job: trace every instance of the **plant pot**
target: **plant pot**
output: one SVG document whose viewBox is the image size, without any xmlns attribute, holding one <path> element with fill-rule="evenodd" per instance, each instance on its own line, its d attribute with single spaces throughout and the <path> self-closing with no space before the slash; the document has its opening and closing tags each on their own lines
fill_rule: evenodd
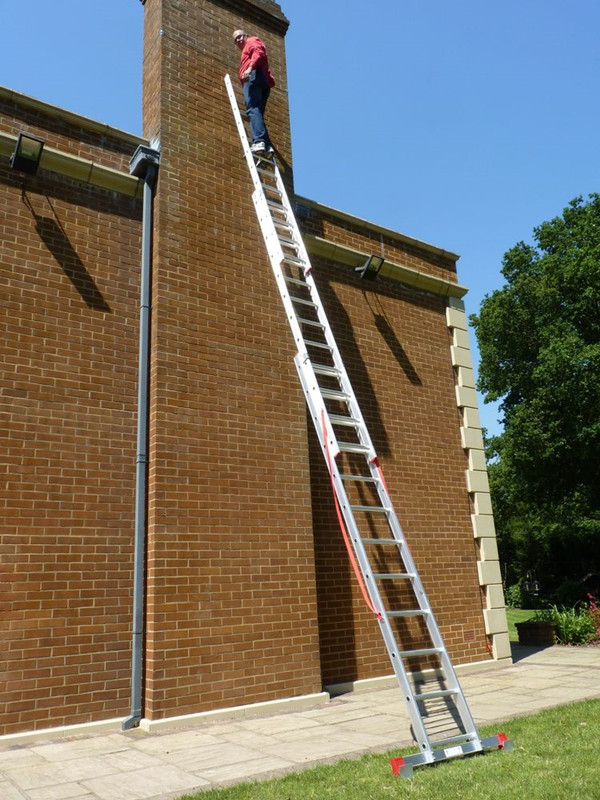
<svg viewBox="0 0 600 800">
<path fill-rule="evenodd" d="M 518 632 L 518 636 L 519 644 L 530 646 L 553 646 L 556 642 L 556 626 L 554 622 L 541 620 L 530 620 L 514 624 Z"/>
</svg>

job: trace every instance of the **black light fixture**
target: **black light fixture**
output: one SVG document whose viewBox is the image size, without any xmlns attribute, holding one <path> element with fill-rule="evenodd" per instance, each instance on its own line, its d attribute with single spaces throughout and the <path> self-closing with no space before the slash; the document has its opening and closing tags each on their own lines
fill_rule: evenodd
<svg viewBox="0 0 600 800">
<path fill-rule="evenodd" d="M 536 596 L 539 595 L 541 588 L 539 581 L 535 579 L 535 576 L 528 572 L 526 578 L 523 584 L 523 587 L 526 593 Z"/>
<path fill-rule="evenodd" d="M 10 159 L 10 167 L 15 170 L 34 175 L 36 174 L 40 163 L 44 141 L 28 134 L 20 133 L 18 137 L 15 149 Z"/>
<path fill-rule="evenodd" d="M 359 274 L 362 279 L 375 280 L 381 269 L 385 260 L 383 257 L 375 255 L 370 255 L 362 266 L 355 267 L 355 271 Z"/>
</svg>

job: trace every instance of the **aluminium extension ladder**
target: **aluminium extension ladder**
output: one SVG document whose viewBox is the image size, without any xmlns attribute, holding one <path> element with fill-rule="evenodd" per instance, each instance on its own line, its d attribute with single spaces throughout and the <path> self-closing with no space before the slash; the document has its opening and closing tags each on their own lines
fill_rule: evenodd
<svg viewBox="0 0 600 800">
<path fill-rule="evenodd" d="M 295 363 L 329 472 L 340 525 L 365 601 L 376 617 L 411 720 L 413 736 L 420 749 L 417 754 L 392 759 L 393 772 L 409 778 L 415 765 L 432 763 L 496 747 L 508 749 L 510 744 L 502 733 L 482 741 L 470 713 L 393 506 L 376 453 L 312 277 L 310 261 L 274 157 L 252 155 L 230 75 L 224 79 L 254 188 L 253 199 L 272 267 L 298 351 Z M 409 665 L 425 661 L 428 668 L 415 673 Z"/>
</svg>

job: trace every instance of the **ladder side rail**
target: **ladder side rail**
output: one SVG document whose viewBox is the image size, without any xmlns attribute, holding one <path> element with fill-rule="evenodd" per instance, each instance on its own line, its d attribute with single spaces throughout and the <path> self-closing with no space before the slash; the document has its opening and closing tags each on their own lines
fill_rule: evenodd
<svg viewBox="0 0 600 800">
<path fill-rule="evenodd" d="M 273 160 L 274 174 L 277 188 L 283 199 L 283 203 L 287 211 L 288 223 L 293 232 L 293 237 L 297 243 L 299 248 L 298 255 L 304 261 L 308 267 L 308 273 L 305 278 L 310 279 L 311 289 L 313 286 L 316 292 L 316 287 L 310 271 L 311 270 L 310 259 L 295 215 L 282 178 L 277 163 Z"/>
<path fill-rule="evenodd" d="M 248 139 L 239 107 L 239 105 L 230 76 L 226 74 L 224 79 L 239 136 L 241 141 L 245 158 L 251 175 L 255 190 L 261 189 L 262 185 L 253 155 L 250 149 L 250 145 Z"/>
<path fill-rule="evenodd" d="M 380 478 L 378 467 L 374 464 L 370 464 L 371 471 L 374 478 L 379 477 L 375 484 L 381 503 L 390 509 L 388 517 L 388 524 L 394 537 L 399 543 L 401 550 L 401 557 L 407 572 L 411 574 L 411 581 L 413 588 L 413 592 L 421 609 L 430 611 L 425 616 L 424 620 L 434 646 L 440 651 L 439 656 L 443 671 L 450 687 L 457 692 L 454 701 L 464 726 L 467 733 L 474 733 L 479 743 L 479 737 L 476 725 L 466 702 L 458 677 L 448 653 L 432 608 L 407 542 L 406 538 L 384 481 Z"/>
<path fill-rule="evenodd" d="M 317 425 L 316 419 L 321 419 L 321 411 L 325 409 L 325 422 L 327 437 L 327 445 L 331 458 L 335 459 L 340 451 L 336 436 L 324 406 L 323 399 L 317 384 L 317 379 L 313 369 L 311 361 L 307 353 L 299 353 L 293 358 L 300 377 L 300 380 L 311 415 L 316 429 Z M 317 431 L 318 436 L 325 459 L 327 452 L 323 438 L 322 424 Z"/>
<path fill-rule="evenodd" d="M 307 401 L 315 429 L 332 482 L 332 486 L 335 492 L 356 555 L 364 576 L 372 604 L 379 612 L 384 613 L 384 608 L 378 587 L 371 575 L 371 567 L 344 487 L 342 482 L 334 455 L 327 447 L 323 437 L 322 419 L 328 420 L 328 413 L 320 393 L 311 386 L 311 378 L 317 381 L 309 358 L 303 359 L 301 354 L 297 354 L 294 360 Z"/>
<path fill-rule="evenodd" d="M 313 396 L 313 402 L 322 401 L 317 379 L 309 357 L 305 350 L 306 346 L 303 336 L 281 267 L 284 257 L 280 242 L 266 200 L 264 192 L 257 189 L 252 195 L 260 225 L 265 241 L 275 279 L 284 307 L 293 336 L 310 379 L 304 389 L 308 401 L 309 395 Z M 328 445 L 334 457 L 338 455 L 340 451 L 336 436 L 328 416 L 326 418 Z"/>
<path fill-rule="evenodd" d="M 370 563 L 337 467 L 337 463 L 327 451 L 323 440 L 322 419 L 329 420 L 328 413 L 320 394 L 310 359 L 299 354 L 295 358 L 296 366 L 326 463 L 331 462 L 331 472 L 332 484 L 372 603 L 380 612 L 383 618 L 378 620 L 394 672 L 404 694 L 416 739 L 424 752 L 433 749 L 417 707 L 418 698 L 412 690 L 399 651 Z M 397 517 L 391 506 L 391 499 L 377 473 L 372 472 L 377 490 L 381 489 L 380 498 L 384 507 L 389 504 L 392 512 L 388 517 L 388 526 L 394 535 L 394 539 L 400 547 L 400 556 L 413 586 L 413 592 L 421 610 L 425 610 L 424 620 L 448 684 L 456 693 L 452 699 L 460 717 L 466 736 L 471 736 L 476 748 L 480 742 L 478 732 L 463 695 L 458 678 L 454 670 L 420 578 Z M 328 424 L 326 429 L 328 434 L 332 427 Z"/>
<path fill-rule="evenodd" d="M 305 352 L 306 346 L 304 338 L 285 279 L 282 268 L 285 258 L 270 211 L 268 207 L 266 197 L 261 188 L 254 191 L 252 197 L 259 222 L 280 296 L 283 302 L 289 324 L 299 352 Z"/>
<path fill-rule="evenodd" d="M 393 522 L 399 522 L 392 508 L 388 516 L 388 525 L 399 547 L 400 555 L 405 571 L 409 574 L 414 596 L 421 611 L 425 611 L 422 617 L 435 650 L 448 686 L 454 693 L 451 701 L 459 715 L 464 731 L 464 735 L 470 737 L 477 749 L 481 749 L 479 733 L 467 703 L 457 675 L 450 658 L 432 608 L 405 540 L 398 540 Z M 403 663 L 398 655 L 398 645 L 389 625 L 388 615 L 382 605 L 378 606 L 385 618 L 385 624 L 379 619 L 382 632 L 394 671 L 404 694 L 415 733 L 415 737 L 421 747 L 432 748 L 436 746 L 435 742 L 431 743 L 423 726 L 423 736 L 420 735 L 422 719 L 416 705 L 418 698 L 414 693 L 407 679 Z M 334 485 L 348 529 L 355 529 L 358 543 L 352 535 L 352 542 L 364 575 L 366 585 L 370 588 L 374 580 L 371 566 L 365 553 L 364 563 L 358 552 L 365 552 L 351 510 L 342 504 L 340 487 L 342 483 L 338 476 Z M 419 718 L 419 724 L 415 725 L 412 710 Z M 405 677 L 402 681 L 400 674 Z"/>
<path fill-rule="evenodd" d="M 333 362 L 340 373 L 342 389 L 349 397 L 350 414 L 361 421 L 358 431 L 359 441 L 370 449 L 370 459 L 376 459 L 376 452 L 363 419 L 361 411 L 348 378 L 346 371 L 328 320 L 324 313 L 315 282 L 311 274 L 312 267 L 277 164 L 273 161 L 273 169 L 277 188 L 281 195 L 282 203 L 286 213 L 286 220 L 292 229 L 295 241 L 298 247 L 298 256 L 304 263 L 305 278 L 313 299 L 317 306 L 317 316 L 323 327 L 325 339 L 331 349 Z M 236 124 L 246 159 L 256 192 L 264 195 L 264 188 L 251 151 L 234 89 L 229 75 L 225 75 L 225 82 Z M 265 201 L 266 210 L 262 215 L 265 224 L 270 217 L 272 223 L 272 218 Z M 300 345 L 296 330 L 293 330 L 297 345 Z M 272 234 L 278 238 L 274 224 L 272 224 Z M 281 282 L 277 282 L 282 294 Z M 303 343 L 304 339 L 298 328 Z M 288 313 L 288 318 L 291 324 L 291 318 Z"/>
<path fill-rule="evenodd" d="M 381 504 L 389 509 L 388 520 L 388 525 L 393 536 L 400 546 L 401 556 L 407 572 L 414 576 L 411 580 L 415 596 L 421 610 L 431 610 L 431 606 L 426 592 L 421 580 L 404 532 L 394 508 L 393 502 L 385 484 L 381 479 L 378 463 L 368 463 L 372 475 L 375 480 L 375 485 Z"/>
<path fill-rule="evenodd" d="M 293 237 L 298 248 L 298 256 L 306 265 L 304 278 L 308 287 L 313 301 L 316 305 L 317 318 L 322 325 L 325 339 L 331 350 L 333 362 L 340 375 L 339 379 L 342 391 L 348 395 L 348 405 L 351 416 L 360 421 L 357 432 L 360 443 L 369 448 L 369 459 L 374 460 L 378 457 L 366 425 L 334 336 L 328 319 L 324 311 L 323 304 L 320 298 L 316 284 L 312 275 L 312 266 L 279 170 L 275 162 L 273 165 L 277 188 L 281 195 L 283 205 L 286 211 L 287 221 L 293 232 Z"/>
<path fill-rule="evenodd" d="M 351 536 L 351 541 L 372 602 L 381 611 L 383 619 L 379 620 L 383 636 L 393 668 L 406 697 L 413 696 L 390 624 L 382 604 L 378 587 L 372 575 L 372 570 L 344 488 L 335 464 L 333 484 L 343 517 Z M 305 265 L 305 280 L 310 289 L 312 298 L 336 367 L 340 374 L 340 383 L 344 392 L 348 395 L 348 404 L 351 414 L 360 421 L 358 430 L 364 433 L 360 443 L 370 445 L 369 461 L 376 461 L 376 455 L 339 351 L 311 274 L 310 260 L 304 248 L 294 215 L 276 164 L 273 167 L 288 223 L 294 232 L 294 238 L 298 245 L 298 256 Z M 302 331 L 298 323 L 281 267 L 285 259 L 279 238 L 261 185 L 253 194 L 253 198 L 280 293 L 296 343 L 301 348 L 305 345 Z M 304 351 L 297 355 L 295 361 L 307 401 L 324 455 L 327 459 L 327 451 L 324 446 L 321 419 L 325 420 L 329 454 L 334 459 L 340 451 L 309 355 Z M 415 708 L 413 728 L 421 738 L 419 742 L 427 751 L 431 747 L 414 698 L 408 709 Z M 443 642 L 439 642 L 439 649 L 443 651 Z M 377 486 L 382 483 L 377 477 Z"/>
<path fill-rule="evenodd" d="M 343 485 L 335 459 L 328 452 L 323 438 L 322 421 L 323 411 L 327 419 L 328 414 L 321 397 L 312 392 L 307 383 L 306 364 L 298 354 L 294 359 L 300 380 L 305 393 L 308 407 L 330 476 L 331 480 L 347 529 L 351 543 L 362 573 L 372 605 L 382 615 L 377 618 L 387 651 L 397 680 L 404 694 L 415 738 L 419 745 L 426 761 L 433 761 L 433 748 L 417 706 L 417 698 L 414 694 L 410 682 L 377 585 L 373 576 L 373 572 Z"/>
</svg>

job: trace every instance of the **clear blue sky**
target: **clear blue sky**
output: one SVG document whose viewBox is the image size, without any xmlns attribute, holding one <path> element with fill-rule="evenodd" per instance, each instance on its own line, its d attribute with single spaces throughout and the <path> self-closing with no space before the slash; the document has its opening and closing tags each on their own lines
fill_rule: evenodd
<svg viewBox="0 0 600 800">
<path fill-rule="evenodd" d="M 503 253 L 519 240 L 530 240 L 534 226 L 561 213 L 571 198 L 599 190 L 599 150 L 600 112 L 598 99 L 600 8 L 599 0 L 371 0 L 279 0 L 292 25 L 286 38 L 296 191 L 308 197 L 460 254 L 459 281 L 471 289 L 466 299 L 468 313 L 477 312 L 483 296 L 501 286 L 500 266 Z M 0 84 L 134 133 L 141 133 L 141 70 L 143 5 L 137 0 L 0 0 L 6 34 L 0 53 Z M 497 412 L 482 406 L 483 424 L 495 432 Z"/>
</svg>

